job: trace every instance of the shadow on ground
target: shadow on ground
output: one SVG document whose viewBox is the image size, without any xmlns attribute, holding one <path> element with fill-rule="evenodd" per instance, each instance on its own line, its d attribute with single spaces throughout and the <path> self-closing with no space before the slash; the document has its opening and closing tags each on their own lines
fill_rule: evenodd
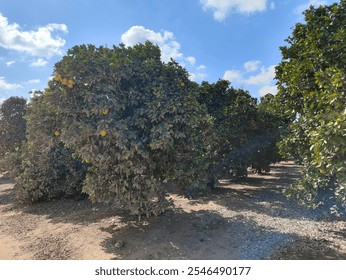
<svg viewBox="0 0 346 280">
<path fill-rule="evenodd" d="M 281 247 L 279 251 L 271 256 L 271 259 L 276 260 L 346 260 L 346 252 L 337 251 L 333 249 L 333 245 L 331 241 L 324 239 L 313 239 L 305 237 L 300 237 L 285 246 Z"/>
<path fill-rule="evenodd" d="M 118 229 L 116 227 L 110 226 L 102 229 L 112 234 L 112 237 L 105 240 L 102 244 L 107 252 L 118 256 L 123 259 L 169 259 L 262 259 L 270 254 L 278 248 L 283 240 L 294 240 L 297 236 L 273 232 L 259 226 L 253 221 L 247 220 L 240 216 L 228 219 L 220 216 L 216 213 L 202 210 L 190 213 L 168 211 L 164 215 L 151 219 L 146 223 L 138 223 L 129 227 Z"/>
<path fill-rule="evenodd" d="M 254 174 L 244 179 L 236 181 L 228 180 L 220 180 L 220 186 L 213 190 L 212 195 L 207 197 L 201 197 L 195 200 L 191 203 L 200 204 L 207 203 L 210 201 L 216 201 L 221 205 L 232 211 L 250 211 L 280 218 L 290 218 L 308 220 L 321 220 L 326 218 L 331 219 L 339 219 L 335 216 L 331 215 L 330 210 L 334 203 L 333 201 L 327 201 L 317 209 L 306 208 L 298 204 L 297 200 L 288 200 L 283 193 L 284 189 L 300 177 L 301 167 L 289 162 L 282 164 L 278 164 L 272 167 L 271 173 L 267 174 Z"/>
<path fill-rule="evenodd" d="M 137 223 L 127 227 L 118 229 L 115 225 L 101 229 L 113 235 L 101 244 L 107 253 L 113 254 L 122 259 L 150 260 L 171 259 L 208 259 L 212 260 L 221 259 L 231 259 L 235 260 L 256 259 L 346 259 L 346 255 L 340 253 L 334 249 L 330 241 L 325 240 L 304 238 L 294 234 L 279 233 L 258 225 L 255 221 L 247 219 L 241 215 L 231 218 L 225 218 L 215 213 L 203 210 L 190 213 L 175 213 L 171 211 L 166 213 L 162 216 L 152 219 L 147 223 Z"/>
<path fill-rule="evenodd" d="M 31 205 L 22 205 L 15 202 L 13 188 L 2 188 L 0 194 L 0 205 L 11 204 L 10 209 L 20 212 L 48 217 L 50 223 L 68 223 L 80 225 L 88 225 L 96 223 L 101 230 L 111 235 L 100 244 L 104 251 L 122 259 L 266 259 L 270 258 L 279 259 L 324 259 L 319 252 L 328 252 L 327 257 L 333 259 L 346 259 L 346 257 L 334 250 L 329 242 L 318 239 L 306 239 L 294 234 L 281 233 L 259 225 L 255 222 L 240 213 L 249 211 L 278 218 L 293 218 L 299 220 L 319 220 L 325 217 L 325 211 L 315 211 L 299 207 L 295 202 L 287 201 L 282 193 L 283 189 L 299 177 L 300 167 L 288 163 L 273 166 L 271 175 L 254 175 L 242 181 L 234 182 L 225 182 L 207 197 L 201 197 L 190 201 L 191 205 L 197 204 L 202 205 L 212 202 L 230 211 L 238 213 L 229 218 L 220 215 L 220 213 L 209 210 L 187 211 L 177 208 L 169 210 L 161 216 L 142 221 L 138 221 L 137 217 L 130 216 L 128 212 L 115 209 L 106 204 L 93 204 L 87 199 L 82 200 L 64 199 Z M 0 185 L 11 184 L 8 180 L 0 177 Z M 342 235 L 341 230 L 332 233 Z"/>
</svg>

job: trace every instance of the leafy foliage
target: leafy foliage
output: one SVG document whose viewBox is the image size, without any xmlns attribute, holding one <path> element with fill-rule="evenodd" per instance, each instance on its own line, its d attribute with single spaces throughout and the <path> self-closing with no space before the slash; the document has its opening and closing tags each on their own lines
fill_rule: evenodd
<svg viewBox="0 0 346 280">
<path fill-rule="evenodd" d="M 6 171 L 11 172 L 18 161 L 18 152 L 25 138 L 26 123 L 23 117 L 26 113 L 26 100 L 22 98 L 18 97 L 11 97 L 4 101 L 0 108 L 0 171 Z"/>
<path fill-rule="evenodd" d="M 56 106 L 54 96 L 47 91 L 43 92 L 36 92 L 30 103 L 26 117 L 27 123 L 27 140 L 20 151 L 17 155 L 17 164 L 14 174 L 16 181 L 15 189 L 17 198 L 23 202 L 32 203 L 54 199 L 63 196 L 75 196 L 81 194 L 82 187 L 82 183 L 85 177 L 86 168 L 79 159 L 72 158 L 73 154 L 60 140 L 56 132 L 59 126 Z"/>
<path fill-rule="evenodd" d="M 230 83 L 224 80 L 220 80 L 212 85 L 204 81 L 199 88 L 199 101 L 207 107 L 209 114 L 214 118 L 214 132 L 212 144 L 212 165 L 209 172 L 209 176 L 232 175 L 236 177 L 242 177 L 247 176 L 247 168 L 251 166 L 255 172 L 269 172 L 269 165 L 280 160 L 275 145 L 279 135 L 279 117 L 277 117 L 269 110 L 271 102 L 267 101 L 267 106 L 261 104 L 257 106 L 257 100 L 251 96 L 247 91 L 230 87 Z M 263 100 L 269 100 L 269 97 Z"/>
<path fill-rule="evenodd" d="M 186 187 L 205 185 L 206 179 L 201 171 L 207 163 L 204 159 L 203 142 L 209 126 L 205 110 L 198 104 L 194 91 L 195 85 L 189 81 L 187 72 L 174 61 L 165 64 L 161 61 L 159 48 L 149 43 L 127 48 L 122 46 L 110 48 L 81 45 L 72 48 L 68 53 L 55 67 L 55 77 L 42 97 L 42 105 L 49 109 L 48 116 L 38 118 L 44 120 L 40 132 L 70 150 L 88 166 L 87 173 L 83 189 L 93 201 L 112 201 L 130 208 L 133 213 L 140 215 L 160 214 L 168 204 L 165 195 L 165 187 L 168 183 Z"/>
<path fill-rule="evenodd" d="M 334 191 L 334 196 L 346 207 L 346 112 L 345 108 L 346 100 L 346 54 L 345 50 L 346 42 L 346 2 L 342 0 L 339 4 L 308 9 L 305 13 L 305 23 L 296 24 L 291 36 L 287 40 L 288 46 L 281 47 L 282 61 L 276 70 L 279 89 L 278 99 L 288 115 L 295 118 L 290 128 L 290 133 L 281 143 L 281 150 L 287 154 L 293 155 L 297 160 L 304 165 L 304 174 L 302 179 L 286 191 L 289 196 L 296 196 L 304 203 L 316 206 L 316 198 L 322 190 L 330 189 Z"/>
</svg>

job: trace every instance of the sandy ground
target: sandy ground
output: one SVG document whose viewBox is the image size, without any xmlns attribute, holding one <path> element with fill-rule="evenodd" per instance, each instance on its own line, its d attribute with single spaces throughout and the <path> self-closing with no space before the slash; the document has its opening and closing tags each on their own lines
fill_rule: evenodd
<svg viewBox="0 0 346 280">
<path fill-rule="evenodd" d="M 346 260 L 346 217 L 337 218 L 330 215 L 325 209 L 313 210 L 301 208 L 294 202 L 286 200 L 281 190 L 299 176 L 299 168 L 290 162 L 276 164 L 269 175 L 252 174 L 242 182 L 221 181 L 221 186 L 206 197 L 200 197 L 190 200 L 175 194 L 170 194 L 175 206 L 160 216 L 141 221 L 125 212 L 113 209 L 106 205 L 92 204 L 87 200 L 78 201 L 67 199 L 27 206 L 19 205 L 14 198 L 13 182 L 4 177 L 0 178 L 0 259 L 76 259 L 80 260 L 115 259 L 342 259 Z"/>
</svg>

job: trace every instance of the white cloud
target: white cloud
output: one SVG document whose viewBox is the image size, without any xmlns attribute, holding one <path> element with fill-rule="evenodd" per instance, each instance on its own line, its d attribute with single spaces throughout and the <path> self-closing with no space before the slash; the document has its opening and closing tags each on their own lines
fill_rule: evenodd
<svg viewBox="0 0 346 280">
<path fill-rule="evenodd" d="M 233 85 L 237 87 L 239 86 L 243 87 L 244 85 L 250 88 L 254 93 L 257 92 L 260 96 L 264 96 L 265 94 L 270 93 L 274 95 L 277 93 L 277 88 L 274 81 L 275 75 L 275 64 L 268 67 L 263 66 L 259 68 L 261 62 L 258 60 L 252 60 L 246 62 L 243 64 L 244 70 L 227 70 L 224 74 L 223 79 L 229 80 Z"/>
<path fill-rule="evenodd" d="M 29 65 L 32 67 L 40 67 L 45 66 L 48 62 L 47 60 L 40 58 L 34 61 Z"/>
<path fill-rule="evenodd" d="M 309 2 L 305 4 L 300 5 L 295 8 L 294 11 L 295 14 L 301 14 L 312 5 L 313 6 L 317 7 L 321 5 L 326 5 L 327 3 L 327 1 L 321 0 L 309 0 Z"/>
<path fill-rule="evenodd" d="M 243 65 L 246 71 L 249 72 L 257 71 L 259 67 L 259 64 L 262 63 L 258 60 L 250 60 L 252 61 L 248 61 L 243 64 L 245 65 Z"/>
<path fill-rule="evenodd" d="M 21 88 L 23 88 L 23 86 L 19 84 L 14 84 L 8 83 L 6 82 L 4 77 L 0 77 L 0 89 L 8 91 L 15 90 Z"/>
<path fill-rule="evenodd" d="M 186 56 L 186 60 L 192 65 L 194 65 L 196 62 L 196 58 L 191 56 L 187 57 Z"/>
<path fill-rule="evenodd" d="M 147 40 L 159 47 L 161 51 L 161 60 L 164 62 L 169 62 L 171 58 L 175 60 L 185 67 L 185 62 L 189 62 L 186 67 L 189 72 L 191 80 L 196 81 L 201 81 L 207 77 L 207 73 L 199 72 L 206 69 L 206 66 L 202 65 L 195 67 L 196 62 L 196 58 L 192 56 L 184 56 L 180 50 L 181 46 L 179 42 L 176 41 L 173 33 L 168 31 L 155 32 L 142 26 L 133 26 L 128 30 L 122 34 L 121 38 L 121 42 L 125 44 L 125 46 L 132 46 L 139 43 L 145 43 Z"/>
<path fill-rule="evenodd" d="M 196 67 L 194 72 L 190 73 L 190 78 L 191 80 L 196 82 L 200 82 L 206 79 L 208 75 L 203 71 L 207 69 L 208 68 L 204 65 L 200 65 Z"/>
<path fill-rule="evenodd" d="M 270 94 L 275 95 L 277 94 L 277 88 L 274 84 L 274 86 L 263 86 L 259 91 L 259 95 L 262 97 L 266 95 L 266 94 Z"/>
<path fill-rule="evenodd" d="M 267 68 L 263 66 L 260 71 L 261 72 L 256 75 L 251 76 L 245 81 L 247 84 L 258 85 L 269 85 L 273 80 L 275 76 L 275 65 L 272 65 Z"/>
<path fill-rule="evenodd" d="M 10 50 L 13 50 L 31 55 L 33 56 L 49 58 L 55 55 L 61 55 L 63 52 L 63 48 L 65 44 L 65 40 L 53 33 L 59 31 L 64 33 L 68 32 L 66 24 L 50 24 L 40 27 L 36 30 L 22 31 L 22 28 L 16 23 L 9 23 L 7 18 L 0 14 L 0 47 Z"/>
<path fill-rule="evenodd" d="M 41 82 L 41 80 L 39 79 L 32 79 L 27 82 L 29 84 L 37 84 Z"/>
<path fill-rule="evenodd" d="M 142 26 L 133 26 L 121 36 L 121 42 L 128 46 L 132 46 L 138 43 L 145 43 L 147 40 L 159 46 L 161 50 L 161 59 L 165 62 L 169 62 L 171 58 L 176 60 L 178 59 L 182 59 L 183 55 L 180 51 L 180 44 L 174 40 L 174 36 L 172 32 L 166 31 L 161 32 L 163 33 L 157 32 L 152 31 L 154 30 L 147 29 Z"/>
<path fill-rule="evenodd" d="M 6 64 L 8 67 L 15 63 L 15 61 L 7 61 Z"/>
<path fill-rule="evenodd" d="M 189 78 L 190 76 L 191 81 L 195 81 L 196 82 L 205 80 L 205 79 L 207 76 L 208 75 L 204 73 L 200 73 L 196 72 L 198 73 L 190 73 Z"/>
<path fill-rule="evenodd" d="M 257 12 L 261 12 L 266 10 L 268 5 L 268 0 L 200 0 L 204 10 L 208 10 L 209 9 L 213 11 L 213 15 L 214 19 L 220 21 L 224 20 L 231 11 L 243 14 L 249 14 Z M 272 7 L 272 4 L 269 5 Z"/>
<path fill-rule="evenodd" d="M 243 79 L 241 72 L 237 70 L 227 70 L 224 74 L 223 79 L 230 81 L 232 83 L 234 83 L 241 82 Z"/>
</svg>

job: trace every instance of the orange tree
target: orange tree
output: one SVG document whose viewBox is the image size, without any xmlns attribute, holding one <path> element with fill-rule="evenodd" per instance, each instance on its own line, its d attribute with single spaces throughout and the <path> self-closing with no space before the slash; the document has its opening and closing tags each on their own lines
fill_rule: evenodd
<svg viewBox="0 0 346 280">
<path fill-rule="evenodd" d="M 276 69 L 276 78 L 278 82 L 279 92 L 276 97 L 281 106 L 280 110 L 284 112 L 294 120 L 290 126 L 289 134 L 281 141 L 280 147 L 283 153 L 294 156 L 297 161 L 305 166 L 302 178 L 286 190 L 287 195 L 296 197 L 303 203 L 314 206 L 318 205 L 322 194 L 329 190 L 333 193 L 327 196 L 336 199 L 346 208 L 346 112 L 345 108 L 346 100 L 346 54 L 345 50 L 346 42 L 346 0 L 341 0 L 340 3 L 315 8 L 311 7 L 305 11 L 305 22 L 296 24 L 291 36 L 286 39 L 288 45 L 281 47 L 282 60 Z"/>
<path fill-rule="evenodd" d="M 23 118 L 26 113 L 26 100 L 20 97 L 11 97 L 5 100 L 1 105 L 0 110 L 0 171 L 6 171 L 10 172 L 10 176 L 13 168 L 18 160 L 18 151 L 22 144 L 25 139 L 26 122 L 24 118 Z"/>
<path fill-rule="evenodd" d="M 235 177 L 243 177 L 247 176 L 247 168 L 252 167 L 255 172 L 269 171 L 269 165 L 280 160 L 280 158 L 276 150 L 276 143 L 279 137 L 280 118 L 275 116 L 273 112 L 270 111 L 272 100 L 270 96 L 261 99 L 259 106 L 256 99 L 252 97 L 247 91 L 231 87 L 229 82 L 224 80 L 220 80 L 212 85 L 204 81 L 199 88 L 199 102 L 207 107 L 208 113 L 214 118 L 213 135 L 213 139 L 211 147 L 211 163 L 209 171 L 209 175 L 211 183 L 216 180 L 213 177 L 233 175 Z"/>
<path fill-rule="evenodd" d="M 32 203 L 60 198 L 62 196 L 73 196 L 81 194 L 82 187 L 82 183 L 85 177 L 86 166 L 79 159 L 73 158 L 73 152 L 62 143 L 59 136 L 59 119 L 57 114 L 56 97 L 48 90 L 41 92 L 35 92 L 34 96 L 28 106 L 25 118 L 27 123 L 26 135 L 27 139 L 18 152 L 18 160 L 13 172 L 16 182 L 15 186 L 16 196 L 21 202 Z"/>
<path fill-rule="evenodd" d="M 166 64 L 161 61 L 159 48 L 148 42 L 133 47 L 115 46 L 111 49 L 103 47 L 96 48 L 92 45 L 83 45 L 72 48 L 62 60 L 55 65 L 55 78 L 49 83 L 48 94 L 55 97 L 48 100 L 48 106 L 55 109 L 56 125 L 49 128 L 50 133 L 55 133 L 57 138 L 88 166 L 87 174 L 84 183 L 84 190 L 93 201 L 113 201 L 131 209 L 133 214 L 143 215 L 160 214 L 168 204 L 165 194 L 165 186 L 170 183 L 185 189 L 197 186 L 203 186 L 206 182 L 204 169 L 208 163 L 204 141 L 209 125 L 207 113 L 197 101 L 194 91 L 195 85 L 189 81 L 187 71 L 173 61 Z"/>
<path fill-rule="evenodd" d="M 199 94 L 198 98 L 200 103 L 206 106 L 209 114 L 213 117 L 214 121 L 213 133 L 214 139 L 212 143 L 214 170 L 210 170 L 211 173 L 227 173 L 222 175 L 228 175 L 229 171 L 237 177 L 241 177 L 246 176 L 247 161 L 244 156 L 234 154 L 237 149 L 247 144 L 250 132 L 254 124 L 253 121 L 256 110 L 256 99 L 252 98 L 249 93 L 243 90 L 230 87 L 230 83 L 225 80 L 220 80 L 212 85 L 207 82 L 203 82 L 199 88 Z"/>
</svg>

